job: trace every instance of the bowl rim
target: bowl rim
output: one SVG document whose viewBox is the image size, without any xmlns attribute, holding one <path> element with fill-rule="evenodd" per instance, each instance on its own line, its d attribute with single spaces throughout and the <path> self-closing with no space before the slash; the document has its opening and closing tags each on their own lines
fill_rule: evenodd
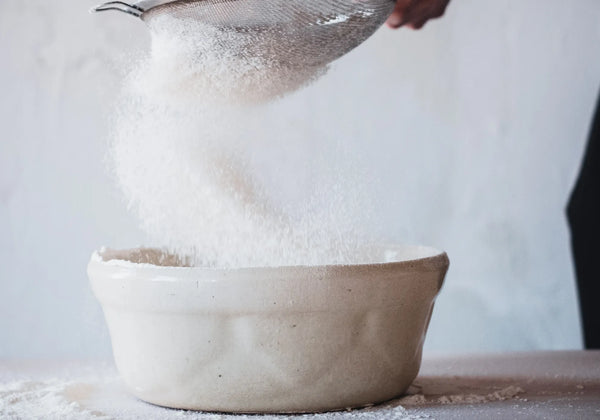
<svg viewBox="0 0 600 420">
<path fill-rule="evenodd" d="M 401 270 L 406 272 L 415 271 L 432 271 L 447 270 L 449 266 L 449 259 L 446 252 L 433 247 L 420 245 L 384 244 L 378 244 L 382 251 L 397 251 L 417 248 L 425 253 L 424 257 L 404 259 L 396 261 L 369 262 L 352 264 L 294 265 L 276 266 L 254 266 L 230 268 L 201 266 L 165 266 L 142 262 L 134 262 L 125 258 L 111 257 L 104 259 L 107 254 L 125 255 L 141 251 L 156 251 L 166 253 L 164 249 L 148 247 L 129 248 L 120 250 L 103 247 L 93 252 L 88 267 L 97 266 L 109 269 L 132 271 L 150 275 L 160 275 L 156 280 L 174 281 L 168 274 L 172 274 L 182 279 L 189 276 L 197 278 L 203 274 L 211 276 L 219 275 L 232 276 L 247 275 L 251 276 L 255 274 L 261 275 L 288 276 L 296 274 L 301 275 L 320 273 L 337 274 L 380 271 L 396 271 Z"/>
<path fill-rule="evenodd" d="M 402 261 L 347 265 L 224 268 L 159 266 L 146 263 L 134 263 L 119 259 L 102 260 L 102 251 L 111 253 L 106 249 L 95 252 L 87 268 L 88 276 L 94 293 L 104 307 L 126 309 L 132 311 L 171 313 L 195 312 L 218 313 L 222 312 L 251 313 L 275 312 L 279 313 L 347 311 L 350 306 L 354 310 L 372 307 L 375 301 L 378 308 L 398 308 L 398 295 L 405 295 L 407 286 L 411 291 L 425 288 L 433 301 L 442 288 L 449 264 L 446 253 L 430 247 L 420 247 L 422 258 L 407 259 Z M 122 255 L 141 250 L 134 248 L 120 251 Z M 153 255 L 139 255 L 141 259 Z M 118 252 L 111 255 L 114 259 Z"/>
</svg>

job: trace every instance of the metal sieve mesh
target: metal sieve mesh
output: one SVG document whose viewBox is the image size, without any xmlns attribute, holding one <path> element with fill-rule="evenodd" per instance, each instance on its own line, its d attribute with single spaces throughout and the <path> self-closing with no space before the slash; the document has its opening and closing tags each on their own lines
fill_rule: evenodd
<svg viewBox="0 0 600 420">
<path fill-rule="evenodd" d="M 93 11 L 117 10 L 131 14 L 140 18 L 150 25 L 158 17 L 167 15 L 182 20 L 191 20 L 226 31 L 234 31 L 246 37 L 248 47 L 244 55 L 262 57 L 290 66 L 314 67 L 324 65 L 342 56 L 363 42 L 383 24 L 394 8 L 395 0 L 182 0 L 170 1 L 146 0 L 135 4 L 114 1 L 95 7 Z"/>
</svg>

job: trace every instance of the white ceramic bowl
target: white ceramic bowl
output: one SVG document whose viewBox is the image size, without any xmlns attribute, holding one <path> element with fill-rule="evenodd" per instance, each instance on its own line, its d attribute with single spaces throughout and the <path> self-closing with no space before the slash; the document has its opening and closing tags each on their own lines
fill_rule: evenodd
<svg viewBox="0 0 600 420">
<path fill-rule="evenodd" d="M 180 262 L 155 250 L 143 249 L 119 251 L 103 250 L 93 255 L 87 269 L 93 290 L 102 305 L 110 333 L 117 368 L 133 394 L 145 401 L 162 406 L 210 411 L 237 412 L 315 412 L 363 406 L 388 400 L 403 393 L 418 374 L 424 338 L 436 296 L 449 266 L 446 254 L 431 248 L 416 246 L 382 248 L 377 260 L 367 264 L 335 266 L 216 269 L 175 266 Z"/>
</svg>

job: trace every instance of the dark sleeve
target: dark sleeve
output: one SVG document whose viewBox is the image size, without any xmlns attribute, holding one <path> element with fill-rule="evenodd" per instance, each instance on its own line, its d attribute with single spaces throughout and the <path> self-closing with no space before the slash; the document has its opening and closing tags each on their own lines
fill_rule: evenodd
<svg viewBox="0 0 600 420">
<path fill-rule="evenodd" d="M 584 336 L 586 348 L 600 348 L 600 164 L 600 100 L 596 110 L 579 176 L 571 195 L 567 210 L 568 219 L 571 230 L 571 243 L 575 268 Z"/>
</svg>

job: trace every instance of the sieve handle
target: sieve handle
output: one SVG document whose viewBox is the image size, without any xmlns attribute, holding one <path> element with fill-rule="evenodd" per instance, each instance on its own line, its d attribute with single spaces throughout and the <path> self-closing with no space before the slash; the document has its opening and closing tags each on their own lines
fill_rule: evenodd
<svg viewBox="0 0 600 420">
<path fill-rule="evenodd" d="M 134 4 L 130 4 L 122 1 L 112 1 L 93 7 L 89 12 L 99 12 L 113 10 L 120 11 L 134 16 L 140 18 L 145 11 L 145 10 Z"/>
</svg>

